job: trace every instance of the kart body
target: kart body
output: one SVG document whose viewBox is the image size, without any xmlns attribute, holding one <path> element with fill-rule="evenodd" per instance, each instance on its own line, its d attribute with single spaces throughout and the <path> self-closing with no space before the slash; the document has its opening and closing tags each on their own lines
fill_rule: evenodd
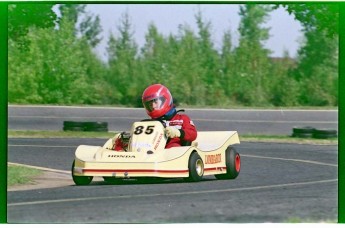
<svg viewBox="0 0 345 228">
<path fill-rule="evenodd" d="M 240 156 L 231 145 L 240 143 L 237 131 L 198 131 L 196 140 L 188 146 L 173 147 L 166 150 L 165 146 L 167 141 L 164 131 L 164 125 L 158 121 L 139 121 L 133 123 L 130 134 L 127 151 L 114 151 L 113 148 L 115 139 L 119 137 L 120 133 L 111 138 L 102 146 L 96 146 L 82 145 L 78 146 L 75 152 L 75 158 L 72 167 L 72 175 L 74 182 L 78 185 L 82 185 L 89 184 L 96 175 L 102 177 L 106 180 L 121 178 L 137 178 L 148 177 L 171 178 L 185 178 L 191 181 L 200 181 L 203 176 L 214 175 L 219 179 L 232 179 L 236 178 L 240 170 Z"/>
</svg>

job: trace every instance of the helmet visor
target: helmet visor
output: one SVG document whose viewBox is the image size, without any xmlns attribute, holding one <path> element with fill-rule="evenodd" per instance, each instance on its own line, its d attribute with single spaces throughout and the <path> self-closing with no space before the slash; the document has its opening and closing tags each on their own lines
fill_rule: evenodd
<svg viewBox="0 0 345 228">
<path fill-rule="evenodd" d="M 166 100 L 164 97 L 157 97 L 155 98 L 144 102 L 144 105 L 147 111 L 151 112 L 155 110 L 160 110 L 163 106 L 163 105 Z"/>
</svg>

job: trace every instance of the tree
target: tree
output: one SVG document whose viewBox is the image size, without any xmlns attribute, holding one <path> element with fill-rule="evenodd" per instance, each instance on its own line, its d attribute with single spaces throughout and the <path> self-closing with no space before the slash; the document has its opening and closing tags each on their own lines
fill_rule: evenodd
<svg viewBox="0 0 345 228">
<path fill-rule="evenodd" d="M 304 105 L 338 105 L 338 66 L 339 22 L 339 3 L 313 3 L 309 4 L 293 3 L 288 4 L 276 4 L 273 8 L 283 7 L 299 21 L 303 26 L 304 35 L 305 39 L 298 51 L 297 66 L 292 72 L 292 75 L 298 83 L 299 91 L 294 94 L 298 99 L 299 104 Z"/>
<path fill-rule="evenodd" d="M 77 36 L 78 32 L 81 36 L 86 38 L 88 42 L 92 47 L 96 47 L 102 39 L 99 35 L 102 31 L 100 23 L 100 19 L 98 15 L 96 16 L 93 14 L 86 11 L 86 4 L 63 4 L 59 6 L 60 13 L 61 11 L 62 18 L 66 18 L 70 21 L 75 25 L 75 33 Z"/>
<path fill-rule="evenodd" d="M 92 14 L 86 14 L 85 18 L 80 24 L 80 28 L 79 28 L 82 35 L 83 36 L 87 39 L 88 43 L 93 47 L 95 47 L 101 42 L 102 38 L 103 37 L 99 37 L 99 35 L 102 31 L 102 29 L 100 23 L 100 19 L 98 15 L 96 16 L 95 16 Z"/>
<path fill-rule="evenodd" d="M 59 7 L 59 9 L 61 14 L 61 18 L 64 18 L 69 21 L 73 24 L 77 24 L 78 20 L 83 13 L 85 13 L 86 4 L 61 4 Z"/>
<path fill-rule="evenodd" d="M 12 41 L 9 42 L 9 102 L 26 103 L 55 104 L 81 104 L 95 101 L 96 95 L 86 91 L 93 91 L 95 83 L 91 83 L 89 79 L 88 71 L 90 63 L 86 57 L 90 56 L 91 50 L 87 45 L 86 41 L 75 37 L 74 32 L 73 23 L 66 20 L 62 19 L 59 30 L 54 30 L 50 28 L 30 28 L 27 38 L 30 44 L 27 52 L 20 52 L 16 43 Z"/>
<path fill-rule="evenodd" d="M 169 57 L 171 57 L 171 53 L 168 45 L 166 40 L 163 35 L 159 33 L 156 26 L 151 22 L 148 27 L 148 31 L 145 37 L 146 41 L 143 48 L 141 52 L 142 56 L 141 61 L 143 65 L 143 69 L 145 70 L 145 74 L 148 80 L 153 82 L 161 81 L 161 83 L 165 83 L 169 78 L 170 76 L 168 72 L 168 68 L 170 68 L 170 61 Z"/>
<path fill-rule="evenodd" d="M 30 60 L 31 56 L 26 53 L 28 52 L 23 53 L 21 49 L 21 45 L 14 41 L 10 39 L 8 41 L 8 101 L 12 103 L 42 103 L 42 99 L 37 93 L 39 84 L 37 83 L 36 72 L 36 66 L 37 62 L 32 63 Z"/>
<path fill-rule="evenodd" d="M 169 40 L 169 44 L 171 47 L 172 56 L 170 70 L 171 73 L 170 82 L 168 86 L 173 94 L 174 98 L 177 98 L 180 104 L 191 104 L 206 105 L 207 95 L 211 96 L 207 92 L 204 80 L 204 75 L 206 75 L 206 71 L 200 58 L 200 50 L 198 38 L 190 27 L 186 25 L 179 25 L 179 34 L 175 37 L 170 36 Z"/>
<path fill-rule="evenodd" d="M 290 73 L 292 69 L 296 68 L 296 61 L 290 57 L 288 52 L 286 49 L 284 52 L 283 58 L 271 58 L 272 63 L 269 70 L 270 74 L 270 82 L 268 88 L 268 95 L 269 103 L 275 106 L 294 106 L 298 105 L 298 95 L 300 90 L 298 82 L 295 79 Z"/>
<path fill-rule="evenodd" d="M 221 73 L 220 71 L 221 77 L 220 82 L 223 88 L 225 95 L 232 101 L 233 101 L 232 94 L 233 89 L 232 88 L 232 82 L 234 79 L 234 72 L 233 70 L 235 66 L 236 62 L 235 57 L 233 52 L 232 37 L 230 31 L 228 31 L 224 33 L 222 41 L 222 49 L 220 57 L 221 67 Z"/>
<path fill-rule="evenodd" d="M 199 10 L 195 17 L 198 29 L 198 44 L 199 60 L 201 63 L 201 65 L 204 69 L 204 74 L 200 76 L 205 84 L 206 88 L 209 95 L 204 97 L 206 104 L 213 105 L 218 103 L 222 103 L 221 101 L 224 97 L 223 89 L 220 84 L 221 78 L 221 69 L 220 65 L 219 56 L 213 45 L 211 37 L 212 29 L 212 25 L 210 21 L 206 21 L 203 17 L 202 12 Z M 217 97 L 220 99 L 215 99 L 212 97 Z"/>
<path fill-rule="evenodd" d="M 272 9 L 267 5 L 245 4 L 247 5 L 241 5 L 239 14 L 241 18 L 239 29 L 240 36 L 239 45 L 235 50 L 236 65 L 234 69 L 236 77 L 233 83 L 233 90 L 235 99 L 242 103 L 249 105 L 254 104 L 266 104 L 268 99 L 267 96 L 267 88 L 269 81 L 268 75 L 269 75 L 268 69 L 270 64 L 268 56 L 270 52 L 263 47 L 263 43 L 269 38 L 269 28 L 260 27 L 265 23 L 269 16 L 268 14 Z"/>
<path fill-rule="evenodd" d="M 318 106 L 331 105 L 337 105 L 338 103 L 338 38 L 328 36 L 325 31 L 321 31 L 316 28 L 314 30 L 310 30 L 305 33 L 305 43 L 298 51 L 298 67 L 293 71 L 293 75 L 300 84 L 301 90 L 299 94 L 299 102 L 303 105 L 314 105 Z"/>
<path fill-rule="evenodd" d="M 22 4 L 8 4 L 8 34 L 10 39 L 16 40 L 21 37 L 27 34 L 29 27 L 34 26 L 41 28 L 46 28 L 53 27 L 57 20 L 57 16 L 52 9 L 55 4 L 46 4 L 28 3 L 24 3 L 26 4 L 20 3 Z"/>
<path fill-rule="evenodd" d="M 275 9 L 281 6 L 287 10 L 289 14 L 294 14 L 295 18 L 302 23 L 303 27 L 304 27 L 305 31 L 315 30 L 316 29 L 320 31 L 324 31 L 326 35 L 331 37 L 339 35 L 339 3 L 328 3 L 322 2 L 324 3 L 291 3 L 277 4 L 273 7 Z"/>
<path fill-rule="evenodd" d="M 133 33 L 128 13 L 123 14 L 121 19 L 120 24 L 117 28 L 120 36 L 116 38 L 112 33 L 109 39 L 107 50 L 108 54 L 109 73 L 110 77 L 107 79 L 112 86 L 115 95 L 114 99 L 119 100 L 121 104 L 135 104 L 137 95 L 135 87 L 136 87 L 135 82 L 139 79 L 135 77 L 136 73 L 137 65 L 136 57 L 137 53 L 137 45 L 133 38 Z"/>
<path fill-rule="evenodd" d="M 27 50 L 28 43 L 25 39 L 25 37 L 29 31 L 30 27 L 45 28 L 50 28 L 54 27 L 57 22 L 57 16 L 52 9 L 55 4 L 51 4 L 43 3 L 45 4 L 29 3 L 19 3 L 15 4 L 8 4 L 8 38 L 18 43 L 21 50 Z"/>
</svg>

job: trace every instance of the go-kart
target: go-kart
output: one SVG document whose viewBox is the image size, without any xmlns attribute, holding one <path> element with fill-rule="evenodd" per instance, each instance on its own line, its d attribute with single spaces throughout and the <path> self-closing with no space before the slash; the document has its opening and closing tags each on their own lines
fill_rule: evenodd
<svg viewBox="0 0 345 228">
<path fill-rule="evenodd" d="M 72 176 L 73 180 L 76 185 L 86 185 L 91 183 L 94 176 L 102 177 L 106 181 L 131 178 L 135 179 L 146 178 L 183 178 L 188 181 L 195 182 L 200 181 L 204 176 L 213 175 L 218 179 L 235 179 L 238 175 L 240 171 L 241 162 L 239 154 L 232 145 L 240 143 L 237 131 L 198 131 L 196 140 L 186 146 L 174 147 L 167 149 L 165 147 L 168 139 L 165 135 L 165 127 L 163 123 L 159 121 L 150 120 L 134 122 L 128 135 L 128 146 L 126 150 L 122 151 L 113 151 L 115 141 L 123 135 L 123 133 L 117 133 L 114 137 L 109 139 L 103 146 L 95 146 L 81 145 L 77 147 L 72 167 Z"/>
</svg>

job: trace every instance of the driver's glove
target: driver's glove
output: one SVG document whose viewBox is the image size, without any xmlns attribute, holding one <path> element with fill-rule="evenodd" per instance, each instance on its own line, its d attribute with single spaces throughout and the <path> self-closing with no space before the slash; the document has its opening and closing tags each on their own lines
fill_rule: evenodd
<svg viewBox="0 0 345 228">
<path fill-rule="evenodd" d="M 165 133 L 168 138 L 173 138 L 180 137 L 181 135 L 181 133 L 178 129 L 174 127 L 169 127 L 169 126 L 165 128 Z"/>
</svg>

